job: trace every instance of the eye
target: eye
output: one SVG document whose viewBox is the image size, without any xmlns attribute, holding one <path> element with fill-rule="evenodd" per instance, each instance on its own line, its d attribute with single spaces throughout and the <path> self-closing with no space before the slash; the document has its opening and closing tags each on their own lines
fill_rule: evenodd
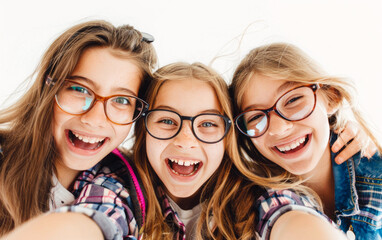
<svg viewBox="0 0 382 240">
<path fill-rule="evenodd" d="M 69 91 L 73 91 L 76 92 L 90 95 L 90 94 L 89 90 L 81 86 L 75 85 L 73 85 L 68 88 Z"/>
<path fill-rule="evenodd" d="M 250 123 L 256 121 L 254 122 L 260 121 L 258 120 L 264 116 L 264 114 L 259 114 L 261 113 L 250 116 L 247 120 L 247 123 Z"/>
<path fill-rule="evenodd" d="M 202 127 L 208 128 L 211 127 L 217 127 L 217 125 L 215 123 L 211 122 L 204 122 L 199 125 Z"/>
<path fill-rule="evenodd" d="M 286 106 L 297 102 L 303 98 L 305 96 L 297 96 L 293 97 L 286 102 L 285 105 Z"/>
<path fill-rule="evenodd" d="M 114 102 L 118 104 L 125 105 L 130 105 L 131 103 L 129 99 L 129 98 L 121 96 L 114 98 L 113 101 Z"/>
<path fill-rule="evenodd" d="M 168 125 L 176 125 L 174 121 L 170 119 L 162 119 L 158 121 L 158 123 L 162 123 Z"/>
</svg>

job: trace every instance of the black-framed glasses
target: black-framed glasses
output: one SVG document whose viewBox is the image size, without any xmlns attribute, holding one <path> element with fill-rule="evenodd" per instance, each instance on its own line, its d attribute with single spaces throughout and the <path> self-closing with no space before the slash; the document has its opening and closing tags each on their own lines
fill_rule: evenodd
<svg viewBox="0 0 382 240">
<path fill-rule="evenodd" d="M 270 112 L 273 111 L 279 115 L 282 118 L 289 121 L 298 121 L 307 118 L 314 111 L 316 104 L 316 92 L 319 88 L 319 84 L 312 84 L 308 85 L 300 86 L 290 90 L 277 99 L 277 100 L 273 106 L 267 109 L 250 109 L 239 114 L 235 119 L 235 124 L 241 133 L 249 137 L 254 138 L 262 136 L 269 128 Z"/>
<path fill-rule="evenodd" d="M 88 87 L 71 80 L 65 80 L 63 84 L 55 96 L 56 102 L 60 109 L 69 114 L 74 115 L 81 115 L 90 111 L 97 101 L 102 101 L 104 106 L 105 115 L 112 123 L 120 125 L 127 125 L 132 123 L 140 117 L 144 111 L 147 111 L 149 105 L 144 101 L 137 97 L 129 95 L 115 95 L 104 97 L 98 95 Z"/>
<path fill-rule="evenodd" d="M 146 129 L 149 134 L 153 137 L 160 140 L 167 140 L 176 136 L 182 129 L 183 120 L 187 120 L 191 121 L 191 128 L 194 135 L 199 141 L 212 144 L 221 141 L 226 135 L 231 125 L 231 120 L 227 117 L 222 115 L 211 113 L 203 113 L 192 117 L 188 116 L 183 116 L 173 111 L 165 109 L 156 109 L 145 112 L 142 116 L 144 116 Z"/>
</svg>

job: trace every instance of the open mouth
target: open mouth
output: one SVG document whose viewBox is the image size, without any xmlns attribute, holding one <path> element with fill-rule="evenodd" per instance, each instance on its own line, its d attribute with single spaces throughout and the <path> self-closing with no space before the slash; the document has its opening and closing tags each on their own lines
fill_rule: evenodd
<svg viewBox="0 0 382 240">
<path fill-rule="evenodd" d="M 70 130 L 68 130 L 68 137 L 72 145 L 77 148 L 85 150 L 96 150 L 102 146 L 105 142 L 105 139 L 107 138 L 92 137 L 86 136 L 73 132 Z"/>
<path fill-rule="evenodd" d="M 199 161 L 179 160 L 172 159 L 168 158 L 167 160 L 166 158 L 167 164 L 172 172 L 177 175 L 187 177 L 192 176 L 196 174 L 203 164 L 203 163 Z"/>
<path fill-rule="evenodd" d="M 276 149 L 278 151 L 283 154 L 289 154 L 294 153 L 298 151 L 304 147 L 307 143 L 309 141 L 310 135 L 306 135 L 306 136 L 300 138 L 294 141 L 288 145 L 284 145 L 281 147 L 279 147 L 275 146 L 274 149 Z"/>
</svg>

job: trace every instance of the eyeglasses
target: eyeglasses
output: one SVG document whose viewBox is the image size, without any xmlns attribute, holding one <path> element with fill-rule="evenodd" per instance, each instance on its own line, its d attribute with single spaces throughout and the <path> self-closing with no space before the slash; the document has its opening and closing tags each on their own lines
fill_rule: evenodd
<svg viewBox="0 0 382 240">
<path fill-rule="evenodd" d="M 195 137 L 202 142 L 212 144 L 221 141 L 226 135 L 231 125 L 231 120 L 227 117 L 222 115 L 211 113 L 203 113 L 193 117 L 187 116 L 182 116 L 174 111 L 162 109 L 155 109 L 143 113 L 146 129 L 151 136 L 160 140 L 167 140 L 176 136 L 182 129 L 183 120 L 187 120 L 191 121 L 192 131 Z"/>
<path fill-rule="evenodd" d="M 305 119 L 314 111 L 316 104 L 316 92 L 319 88 L 319 84 L 312 84 L 310 85 L 300 86 L 288 91 L 280 97 L 272 107 L 264 110 L 256 109 L 250 109 L 242 113 L 235 118 L 235 124 L 239 131 L 245 135 L 252 138 L 260 137 L 269 129 L 270 113 L 272 110 L 285 120 L 292 121 L 297 121 Z"/>
<path fill-rule="evenodd" d="M 73 81 L 65 80 L 63 84 L 55 96 L 56 102 L 60 109 L 69 114 L 74 115 L 81 115 L 90 111 L 97 101 L 103 101 L 105 114 L 112 123 L 120 125 L 127 125 L 132 123 L 138 119 L 142 114 L 142 113 L 148 109 L 148 104 L 144 101 L 135 96 L 123 95 L 115 95 L 106 97 L 102 97 L 93 92 L 91 89 Z"/>
</svg>

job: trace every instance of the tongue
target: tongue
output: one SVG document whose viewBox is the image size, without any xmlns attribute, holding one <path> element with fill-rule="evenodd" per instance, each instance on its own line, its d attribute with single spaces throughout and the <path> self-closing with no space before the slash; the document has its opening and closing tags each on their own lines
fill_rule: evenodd
<svg viewBox="0 0 382 240">
<path fill-rule="evenodd" d="M 99 143 L 87 143 L 77 138 L 74 134 L 70 134 L 71 140 L 75 147 L 86 150 L 92 150 L 96 149 Z"/>
<path fill-rule="evenodd" d="M 187 175 L 191 174 L 194 170 L 195 165 L 188 166 L 180 165 L 176 163 L 172 163 L 172 169 L 178 173 L 183 175 Z"/>
<path fill-rule="evenodd" d="M 81 140 L 77 139 L 79 138 L 74 138 L 73 140 L 72 138 L 73 145 L 74 143 L 75 147 L 80 148 L 86 150 L 93 150 L 97 148 L 98 144 L 98 142 L 96 143 L 86 143 Z"/>
</svg>

